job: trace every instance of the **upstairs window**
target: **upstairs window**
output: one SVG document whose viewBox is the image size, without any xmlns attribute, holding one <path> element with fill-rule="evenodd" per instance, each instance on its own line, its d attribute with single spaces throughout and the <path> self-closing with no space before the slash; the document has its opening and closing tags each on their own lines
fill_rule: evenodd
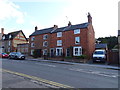
<svg viewBox="0 0 120 90">
<path fill-rule="evenodd" d="M 80 29 L 75 29 L 74 32 L 74 34 L 80 34 Z"/>
<path fill-rule="evenodd" d="M 75 37 L 75 44 L 80 44 L 80 37 Z"/>
<path fill-rule="evenodd" d="M 62 46 L 62 40 L 57 40 L 57 46 Z"/>
<path fill-rule="evenodd" d="M 34 47 L 35 46 L 34 43 L 31 43 L 31 47 Z"/>
<path fill-rule="evenodd" d="M 31 41 L 34 41 L 35 39 L 35 37 L 33 37 L 32 36 Z"/>
<path fill-rule="evenodd" d="M 2 38 L 4 41 L 5 37 L 5 36 L 3 36 Z"/>
<path fill-rule="evenodd" d="M 43 39 L 46 40 L 48 37 L 48 35 L 43 35 Z"/>
<path fill-rule="evenodd" d="M 13 38 L 11 37 L 13 36 L 9 35 L 9 39 Z"/>
<path fill-rule="evenodd" d="M 44 41 L 43 44 L 44 47 L 47 47 L 48 46 L 48 42 L 46 41 Z"/>
<path fill-rule="evenodd" d="M 58 32 L 57 35 L 57 37 L 62 37 L 62 32 Z"/>
</svg>

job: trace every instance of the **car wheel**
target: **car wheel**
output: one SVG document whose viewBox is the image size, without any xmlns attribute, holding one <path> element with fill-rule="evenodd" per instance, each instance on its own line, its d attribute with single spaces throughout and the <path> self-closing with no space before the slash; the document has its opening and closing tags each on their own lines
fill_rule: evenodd
<svg viewBox="0 0 120 90">
<path fill-rule="evenodd" d="M 15 56 L 15 60 L 17 60 L 17 56 Z"/>
</svg>

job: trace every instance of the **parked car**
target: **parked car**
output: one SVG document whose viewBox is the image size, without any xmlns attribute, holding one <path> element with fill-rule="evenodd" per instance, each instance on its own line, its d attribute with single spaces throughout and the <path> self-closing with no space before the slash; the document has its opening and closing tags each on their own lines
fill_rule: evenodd
<svg viewBox="0 0 120 90">
<path fill-rule="evenodd" d="M 8 58 L 10 56 L 8 54 L 4 53 L 0 53 L 0 57 L 3 58 Z"/>
<path fill-rule="evenodd" d="M 12 59 L 23 59 L 24 60 L 25 59 L 25 55 L 24 55 L 19 52 L 12 52 L 9 54 L 9 58 Z"/>
<path fill-rule="evenodd" d="M 106 51 L 104 50 L 97 49 L 99 50 L 95 50 L 95 52 L 93 54 L 93 62 L 104 62 L 105 64 L 106 60 Z"/>
</svg>

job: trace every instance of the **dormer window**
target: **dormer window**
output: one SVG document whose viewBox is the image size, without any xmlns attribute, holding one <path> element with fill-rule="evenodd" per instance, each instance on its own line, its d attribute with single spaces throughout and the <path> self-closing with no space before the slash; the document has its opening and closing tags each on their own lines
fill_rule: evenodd
<svg viewBox="0 0 120 90">
<path fill-rule="evenodd" d="M 47 33 L 46 35 L 43 35 L 43 39 L 46 40 L 48 37 Z"/>
<path fill-rule="evenodd" d="M 75 29 L 74 32 L 74 34 L 80 34 L 80 29 Z"/>
</svg>

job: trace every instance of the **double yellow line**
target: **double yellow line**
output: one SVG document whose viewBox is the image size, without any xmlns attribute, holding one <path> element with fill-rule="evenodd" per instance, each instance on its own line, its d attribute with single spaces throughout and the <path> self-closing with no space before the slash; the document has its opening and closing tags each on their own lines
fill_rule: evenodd
<svg viewBox="0 0 120 90">
<path fill-rule="evenodd" d="M 75 88 L 67 85 L 66 85 L 55 82 L 47 80 L 33 76 L 30 76 L 26 74 L 15 72 L 4 69 L 2 69 L 2 71 L 13 74 L 21 76 L 26 77 L 30 79 L 35 80 L 39 82 L 45 83 L 59 88 Z"/>
</svg>

